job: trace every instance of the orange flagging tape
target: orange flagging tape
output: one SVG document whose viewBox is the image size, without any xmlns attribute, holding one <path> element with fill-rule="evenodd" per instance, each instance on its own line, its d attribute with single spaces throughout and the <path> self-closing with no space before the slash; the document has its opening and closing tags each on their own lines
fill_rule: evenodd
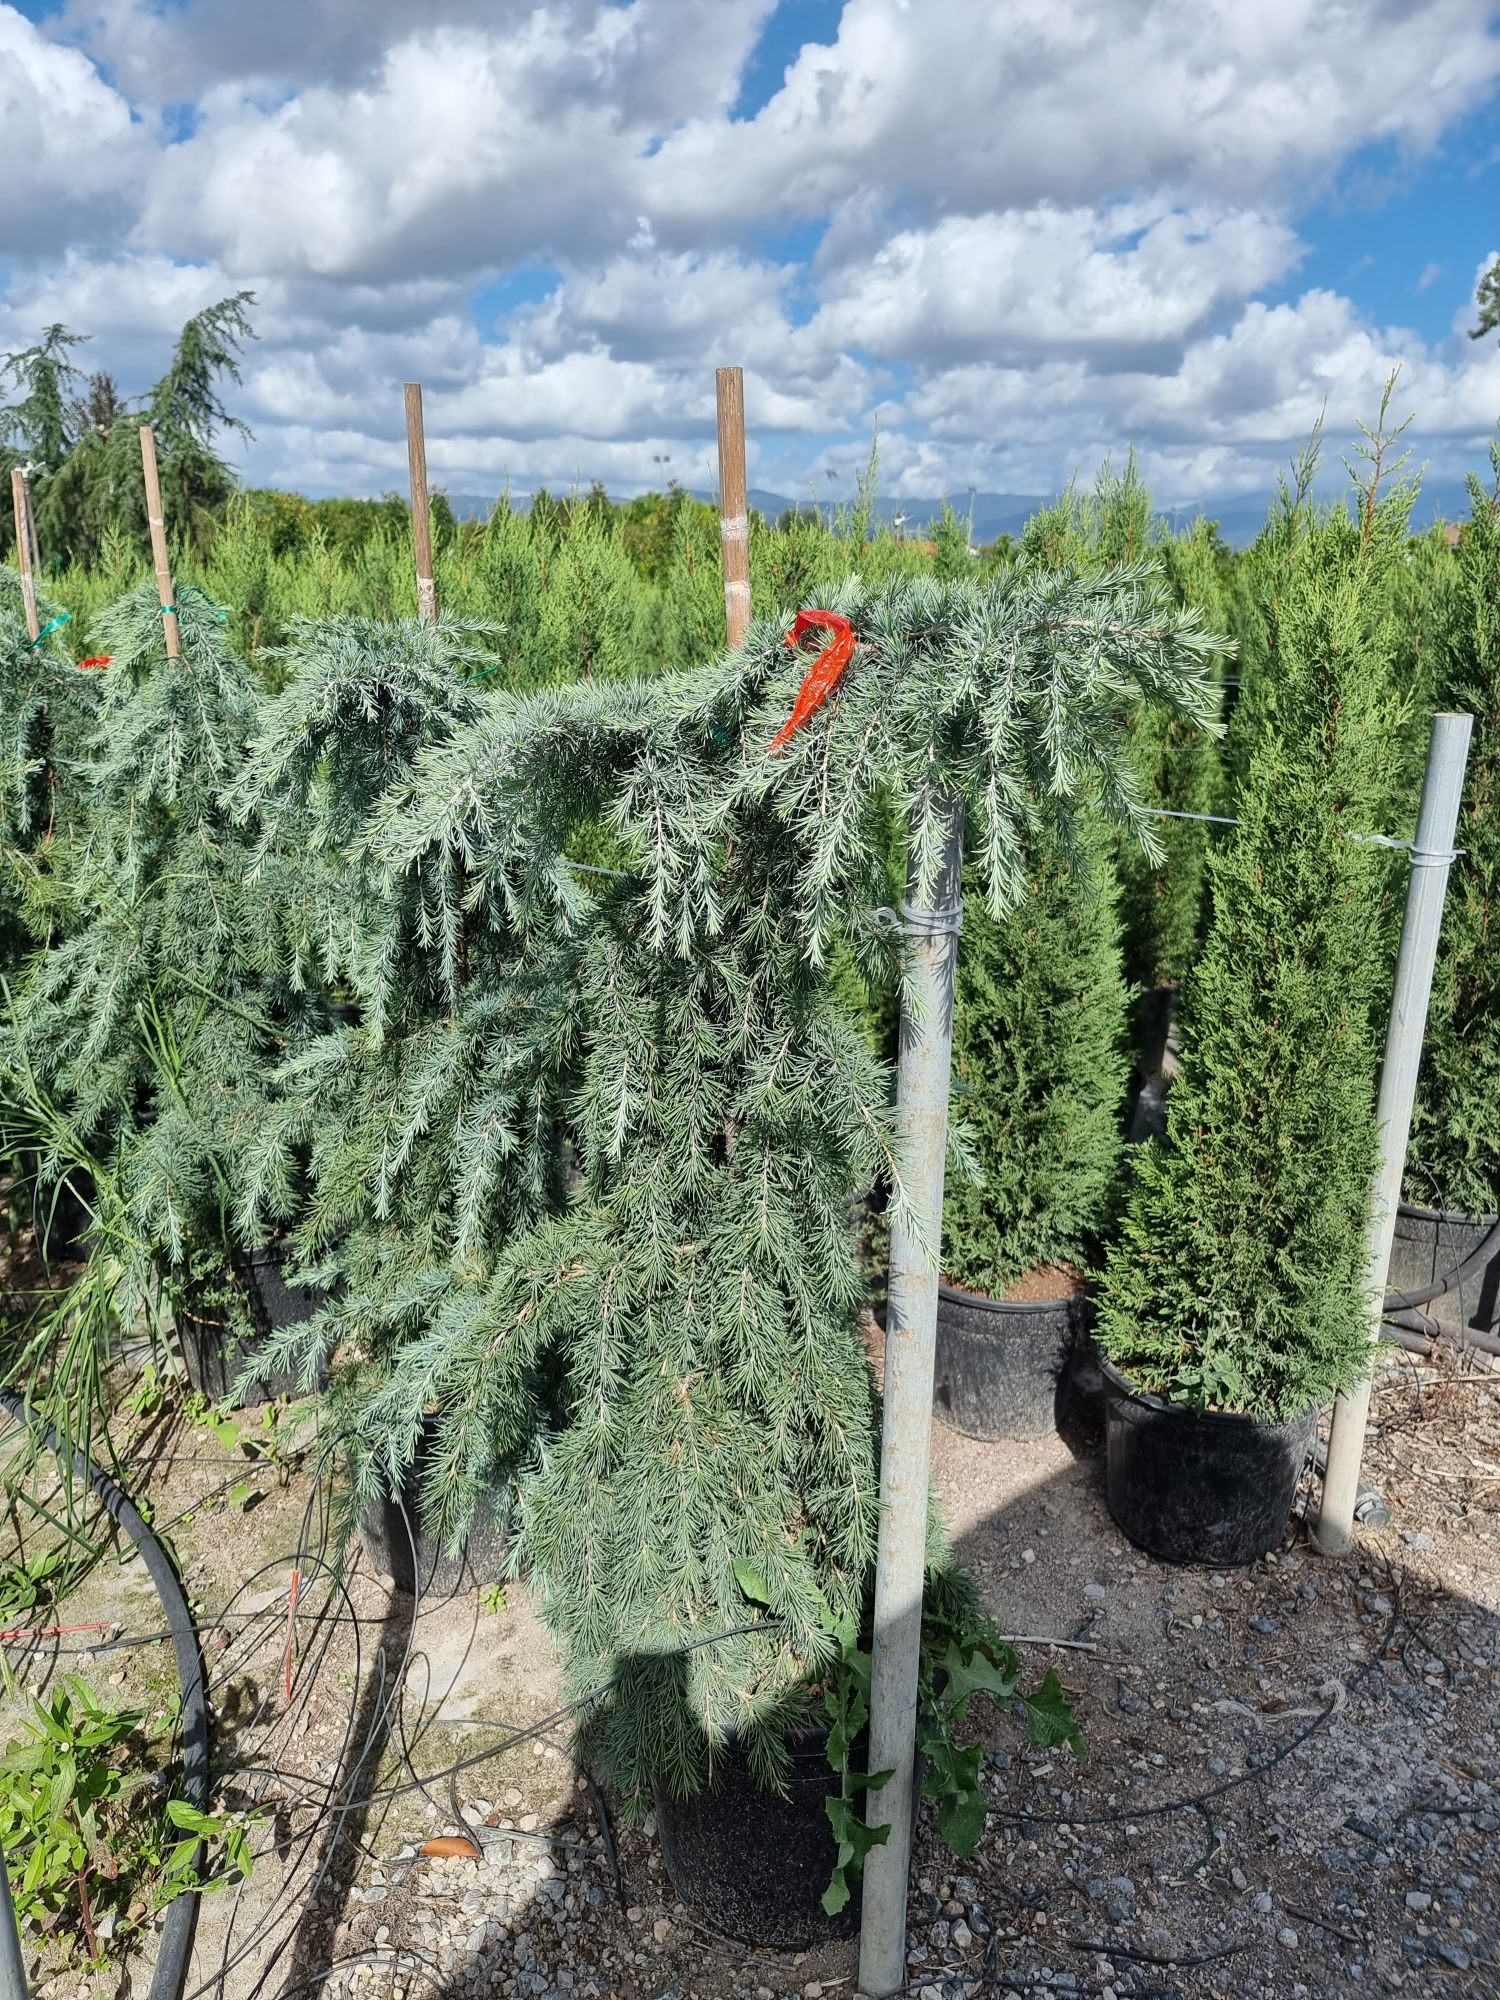
<svg viewBox="0 0 1500 2000">
<path fill-rule="evenodd" d="M 795 648 L 807 632 L 817 628 L 827 629 L 834 636 L 814 661 L 799 690 L 791 716 L 769 745 L 769 752 L 780 751 L 802 724 L 818 710 L 836 685 L 852 658 L 856 640 L 850 621 L 839 613 L 818 609 L 798 612 L 785 643 Z"/>
<path fill-rule="evenodd" d="M 284 1690 L 286 1700 L 290 1701 L 292 1693 L 295 1651 L 295 1625 L 300 1586 L 300 1569 L 294 1565 L 291 1575 L 284 1667 Z"/>
</svg>

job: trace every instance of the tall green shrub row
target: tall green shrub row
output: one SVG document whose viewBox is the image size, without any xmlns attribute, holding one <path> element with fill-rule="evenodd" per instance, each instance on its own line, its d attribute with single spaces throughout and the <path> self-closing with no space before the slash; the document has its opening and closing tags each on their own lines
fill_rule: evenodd
<svg viewBox="0 0 1500 2000">
<path fill-rule="evenodd" d="M 1470 511 L 1455 553 L 1443 563 L 1430 622 L 1428 665 L 1431 706 L 1474 715 L 1474 730 L 1457 844 L 1464 851 L 1451 876 L 1412 1134 L 1407 1189 L 1411 1201 L 1483 1215 L 1500 1212 L 1500 447 L 1492 447 L 1493 489 L 1470 478 Z"/>
<path fill-rule="evenodd" d="M 1390 749 L 1404 714 L 1388 607 L 1390 570 L 1404 560 L 1409 491 L 1380 499 L 1373 491 L 1358 523 L 1342 507 L 1319 512 L 1299 497 L 1281 524 L 1275 616 L 1261 664 L 1261 726 L 1249 747 L 1237 803 L 1240 825 L 1211 855 L 1212 923 L 1189 987 L 1183 1065 L 1169 1101 L 1167 1145 L 1149 1147 L 1139 1162 L 1121 1240 L 1108 1261 L 1098 1337 L 1111 1357 L 1138 1385 L 1173 1398 L 1281 1419 L 1301 1414 L 1357 1375 L 1368 1354 L 1361 1239 L 1373 1161 L 1379 1003 L 1392 939 L 1383 851 L 1357 837 L 1387 830 L 1391 798 Z"/>
<path fill-rule="evenodd" d="M 1072 857 L 1053 844 L 1030 874 L 1025 897 L 1002 917 L 992 916 L 978 893 L 966 896 L 958 963 L 953 1046 L 953 1118 L 961 1121 L 976 1174 L 956 1164 L 947 1177 L 943 1221 L 943 1269 L 951 1281 L 994 1298 L 1039 1266 L 1091 1267 L 1120 1198 L 1123 1147 L 1122 1110 L 1129 1060 L 1124 1041 L 1128 997 L 1123 976 L 1110 831 L 1093 818 L 1084 821 Z"/>
</svg>

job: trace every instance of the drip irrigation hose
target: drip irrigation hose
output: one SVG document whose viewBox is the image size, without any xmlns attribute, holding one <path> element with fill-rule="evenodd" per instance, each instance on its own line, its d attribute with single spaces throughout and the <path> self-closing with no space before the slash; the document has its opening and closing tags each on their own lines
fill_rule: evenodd
<svg viewBox="0 0 1500 2000">
<path fill-rule="evenodd" d="M 1387 1294 L 1383 1302 L 1383 1310 L 1388 1316 L 1428 1304 L 1448 1291 L 1457 1289 L 1469 1279 L 1478 1275 L 1483 1268 L 1500 1254 L 1500 1218 L 1496 1218 L 1482 1241 L 1452 1269 L 1432 1282 L 1408 1291 Z"/>
<path fill-rule="evenodd" d="M 112 1519 L 130 1536 L 155 1587 L 171 1631 L 180 1684 L 183 1758 L 182 1794 L 189 1804 L 206 1813 L 209 1802 L 209 1745 L 207 1704 L 197 1635 L 181 1585 L 171 1561 L 129 1496 L 104 1472 L 57 1437 L 54 1429 L 35 1426 L 20 1396 L 0 1390 L 0 1407 L 25 1429 L 40 1437 L 57 1457 L 70 1459 L 75 1474 L 86 1483 Z M 188 1891 L 177 1896 L 168 1907 L 147 2000 L 179 2000 L 186 1977 L 196 1924 L 198 1896 Z M 201 1845 L 193 1865 L 201 1859 Z"/>
<path fill-rule="evenodd" d="M 1500 1335 L 1478 1327 L 1462 1325 L 1413 1310 L 1390 1310 L 1388 1301 L 1381 1336 L 1388 1339 L 1398 1332 L 1404 1336 L 1397 1344 L 1408 1347 L 1414 1339 L 1421 1344 L 1410 1351 L 1432 1352 L 1441 1346 L 1450 1346 L 1458 1350 L 1466 1349 L 1500 1357 Z"/>
</svg>

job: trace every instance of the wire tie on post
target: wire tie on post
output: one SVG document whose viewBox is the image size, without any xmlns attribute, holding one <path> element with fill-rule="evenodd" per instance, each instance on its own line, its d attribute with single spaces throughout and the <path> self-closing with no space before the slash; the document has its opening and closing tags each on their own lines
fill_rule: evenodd
<svg viewBox="0 0 1500 2000">
<path fill-rule="evenodd" d="M 956 937 L 962 932 L 964 911 L 961 903 L 952 904 L 936 910 L 921 910 L 904 901 L 896 908 L 881 906 L 872 913 L 877 917 L 887 919 L 906 935 L 921 937 Z"/>
<path fill-rule="evenodd" d="M 35 639 L 28 642 L 31 649 L 39 648 L 49 635 L 66 623 L 71 622 L 72 614 L 65 611 L 52 618 L 40 631 Z"/>
</svg>

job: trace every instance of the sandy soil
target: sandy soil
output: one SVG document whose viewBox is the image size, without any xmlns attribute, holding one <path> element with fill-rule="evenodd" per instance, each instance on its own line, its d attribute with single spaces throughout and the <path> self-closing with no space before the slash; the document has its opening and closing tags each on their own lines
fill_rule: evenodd
<svg viewBox="0 0 1500 2000">
<path fill-rule="evenodd" d="M 958 1869 L 924 1821 L 918 1834 L 910 1910 L 911 1987 L 928 2000 L 1010 1993 L 1298 2000 L 1360 1993 L 1500 1995 L 1500 1386 L 1393 1355 L 1379 1380 L 1367 1473 L 1393 1509 L 1389 1528 L 1362 1531 L 1355 1557 L 1333 1565 L 1312 1552 L 1299 1521 L 1281 1552 L 1241 1574 L 1165 1569 L 1129 1547 L 1105 1510 L 1099 1439 L 1086 1428 L 1034 1444 L 983 1444 L 936 1429 L 933 1469 L 955 1543 L 1032 1674 L 1059 1665 L 1090 1743 L 1088 1763 L 1026 1749 L 1015 1717 L 976 1707 L 992 1811 L 980 1852 Z M 215 1760 L 230 1797 L 264 1813 L 252 1881 L 205 1900 L 189 1990 L 239 1999 L 329 1990 L 423 2000 L 436 1993 L 502 1994 L 520 2000 L 690 2000 L 690 1996 L 850 1995 L 853 1946 L 778 1959 L 717 1940 L 674 1901 L 650 1827 L 612 1830 L 569 1756 L 557 1662 L 523 1587 L 413 1608 L 355 1565 L 341 1581 L 311 1431 L 278 1468 L 166 1415 L 139 1422 L 119 1446 L 178 1559 L 201 1622 L 216 1711 Z M 76 1666 L 126 1700 L 170 1697 L 171 1653 L 148 1638 L 159 1622 L 138 1562 L 107 1558 L 66 1605 L 67 1622 L 110 1621 L 117 1635 L 72 1654 L 58 1640 L 19 1655 L 21 1694 Z M 144 1991 L 150 1952 L 110 1978 L 63 1972 L 37 1987 L 55 1998 Z M 476 1854 L 436 1860 L 415 1851 L 431 1835 L 466 1834 Z M 292 1568 L 300 1573 L 290 1698 L 285 1691 Z"/>
</svg>

